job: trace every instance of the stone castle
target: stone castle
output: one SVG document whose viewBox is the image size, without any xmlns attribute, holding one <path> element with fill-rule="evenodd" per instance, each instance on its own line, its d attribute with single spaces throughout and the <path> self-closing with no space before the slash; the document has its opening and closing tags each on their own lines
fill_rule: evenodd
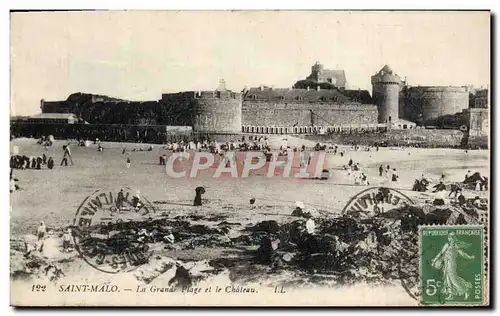
<svg viewBox="0 0 500 316">
<path fill-rule="evenodd" d="M 41 101 L 42 113 L 73 113 L 82 120 L 92 124 L 160 125 L 173 126 L 191 126 L 194 133 L 219 134 L 262 133 L 295 134 L 322 133 L 334 133 L 348 131 L 357 131 L 372 132 L 394 129 L 414 129 L 416 125 L 435 123 L 444 117 L 466 113 L 469 109 L 469 90 L 465 87 L 410 87 L 387 64 L 371 77 L 372 91 L 347 89 L 347 82 L 344 70 L 329 70 L 317 61 L 311 68 L 311 74 L 303 80 L 297 81 L 293 88 L 278 88 L 263 86 L 246 89 L 240 92 L 234 92 L 226 89 L 224 80 L 220 80 L 218 88 L 212 91 L 191 91 L 163 94 L 160 100 L 143 102 L 129 101 L 102 96 L 78 93 L 73 94 L 63 101 Z"/>
</svg>

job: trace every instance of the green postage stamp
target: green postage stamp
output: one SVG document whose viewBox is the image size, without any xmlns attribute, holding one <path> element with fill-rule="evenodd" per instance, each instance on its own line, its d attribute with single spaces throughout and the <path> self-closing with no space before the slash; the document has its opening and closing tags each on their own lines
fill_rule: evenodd
<svg viewBox="0 0 500 316">
<path fill-rule="evenodd" d="M 424 305 L 444 306 L 451 305 L 483 305 L 485 301 L 485 268 L 484 227 L 479 225 L 453 225 L 451 226 L 421 226 L 419 230 L 420 264 L 420 303 Z"/>
</svg>

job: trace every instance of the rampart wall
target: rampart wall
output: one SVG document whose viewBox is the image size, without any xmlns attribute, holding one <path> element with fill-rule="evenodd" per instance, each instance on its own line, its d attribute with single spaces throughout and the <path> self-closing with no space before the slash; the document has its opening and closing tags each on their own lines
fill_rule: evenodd
<svg viewBox="0 0 500 316">
<path fill-rule="evenodd" d="M 423 122 L 439 118 L 446 115 L 450 115 L 461 112 L 469 107 L 469 94 L 465 87 L 410 87 L 406 102 L 408 107 L 410 107 L 409 112 L 413 112 L 421 116 Z"/>
<path fill-rule="evenodd" d="M 242 105 L 242 125 L 247 126 L 270 126 L 285 127 L 319 125 L 340 125 L 348 123 L 351 124 L 376 124 L 378 112 L 376 106 L 361 104 L 338 104 L 323 102 L 317 102 L 313 103 L 305 102 L 285 102 L 273 101 L 251 100 L 245 100 Z"/>
<path fill-rule="evenodd" d="M 155 143 L 162 144 L 169 141 L 188 140 L 193 136 L 190 130 L 181 131 L 177 130 L 169 131 L 166 126 L 160 125 L 150 125 L 146 126 L 113 124 L 57 124 L 35 123 L 10 123 L 10 129 L 12 137 L 22 137 L 39 138 L 43 136 L 53 135 L 57 139 L 70 139 L 93 140 L 97 138 L 103 141 L 148 143 Z"/>
<path fill-rule="evenodd" d="M 463 145 L 464 133 L 458 130 L 440 130 L 418 129 L 412 130 L 390 130 L 386 132 L 380 133 L 348 134 L 311 135 L 301 136 L 306 139 L 321 142 L 326 142 L 338 144 L 374 145 L 384 143 L 388 146 L 409 146 L 407 145 L 422 147 L 459 147 Z"/>
<path fill-rule="evenodd" d="M 212 92 L 207 92 L 195 93 L 195 99 L 193 103 L 193 131 L 197 133 L 205 133 L 209 132 L 220 133 L 237 133 L 241 132 L 242 124 L 242 111 L 241 94 L 228 91 L 216 91 Z"/>
</svg>

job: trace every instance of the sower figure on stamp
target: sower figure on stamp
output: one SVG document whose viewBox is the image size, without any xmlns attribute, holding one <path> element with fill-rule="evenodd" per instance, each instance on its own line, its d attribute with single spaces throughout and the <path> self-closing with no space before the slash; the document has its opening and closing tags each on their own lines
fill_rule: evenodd
<svg viewBox="0 0 500 316">
<path fill-rule="evenodd" d="M 443 294 L 447 295 L 446 300 L 450 300 L 454 298 L 454 296 L 464 296 L 465 301 L 468 297 L 468 291 L 472 288 L 472 284 L 460 277 L 457 272 L 457 262 L 459 256 L 470 260 L 474 259 L 474 256 L 469 255 L 462 250 L 462 249 L 467 247 L 469 244 L 458 240 L 453 232 L 448 235 L 448 241 L 432 261 L 432 265 L 433 267 L 442 271 L 443 283 L 441 290 Z"/>
</svg>

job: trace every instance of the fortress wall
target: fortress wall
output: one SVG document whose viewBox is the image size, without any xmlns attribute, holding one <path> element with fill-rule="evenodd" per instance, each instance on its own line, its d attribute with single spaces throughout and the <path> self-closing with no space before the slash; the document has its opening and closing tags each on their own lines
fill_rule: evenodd
<svg viewBox="0 0 500 316">
<path fill-rule="evenodd" d="M 242 125 L 241 94 L 228 91 L 215 91 L 213 92 L 206 92 L 198 93 L 195 95 L 193 111 L 193 131 L 199 133 L 211 132 L 218 133 L 241 133 Z"/>
<path fill-rule="evenodd" d="M 65 101 L 47 101 L 41 100 L 41 109 L 42 113 L 71 113 L 72 109 L 70 105 Z"/>
<path fill-rule="evenodd" d="M 222 133 L 237 133 L 241 132 L 241 94 L 228 91 L 190 91 L 185 92 L 162 95 L 162 110 L 160 114 L 161 122 L 165 122 L 171 125 L 180 125 L 193 126 L 193 131 L 197 133 L 217 132 Z"/>
<path fill-rule="evenodd" d="M 489 137 L 487 136 L 469 136 L 468 140 L 468 144 L 469 148 L 481 148 L 485 149 L 489 148 Z"/>
<path fill-rule="evenodd" d="M 297 124 L 297 126 L 311 126 L 311 110 L 314 112 L 313 121 L 315 125 L 327 125 L 327 121 L 332 124 L 377 124 L 377 111 L 376 107 L 372 105 L 354 104 L 312 103 L 294 102 L 254 101 L 250 101 L 244 100 L 242 107 L 242 124 L 250 126 L 268 126 L 291 127 Z M 319 116 L 325 119 L 323 121 Z"/>
<path fill-rule="evenodd" d="M 195 105 L 194 92 L 190 92 L 183 92 L 177 93 L 163 94 L 161 101 L 160 100 L 161 105 L 158 112 L 158 120 L 159 124 L 169 125 L 184 126 L 193 126 L 193 109 Z"/>
<path fill-rule="evenodd" d="M 425 122 L 429 120 L 436 119 L 442 116 L 455 114 L 469 108 L 469 94 L 465 87 L 412 87 L 410 90 L 410 98 L 409 103 L 421 113 L 423 122 Z"/>
<path fill-rule="evenodd" d="M 413 146 L 428 147 L 459 147 L 461 144 L 464 137 L 464 133 L 458 130 L 440 130 L 418 129 L 412 130 L 390 130 L 384 133 L 349 134 L 314 135 L 310 135 L 298 136 L 310 140 L 321 142 L 327 142 L 337 144 L 345 144 L 372 145 L 379 143 L 386 142 L 388 146 L 406 146 L 409 144 Z"/>
</svg>

